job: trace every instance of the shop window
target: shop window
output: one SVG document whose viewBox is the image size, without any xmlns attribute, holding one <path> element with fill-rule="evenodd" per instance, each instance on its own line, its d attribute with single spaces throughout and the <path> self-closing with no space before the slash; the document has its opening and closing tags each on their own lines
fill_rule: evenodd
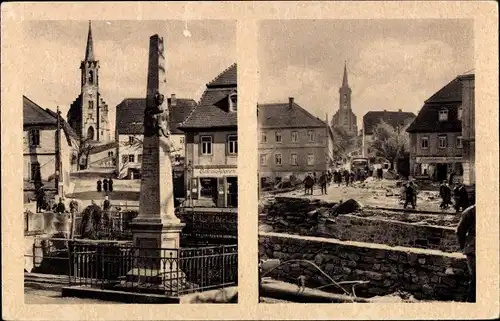
<svg viewBox="0 0 500 321">
<path fill-rule="evenodd" d="M 428 149 L 429 147 L 429 137 L 427 136 L 422 136 L 421 139 L 421 148 L 424 149 Z"/>
<path fill-rule="evenodd" d="M 429 164 L 421 164 L 421 174 L 427 176 L 429 171 Z"/>
<path fill-rule="evenodd" d="M 267 162 L 267 155 L 265 154 L 261 154 L 260 157 L 260 165 L 262 166 L 266 166 Z"/>
<path fill-rule="evenodd" d="M 298 142 L 298 132 L 296 131 L 292 131 L 291 134 L 291 142 L 295 143 Z"/>
<path fill-rule="evenodd" d="M 237 139 L 237 135 L 229 135 L 227 145 L 228 143 L 228 154 L 232 155 L 236 155 L 238 152 L 238 146 Z"/>
<path fill-rule="evenodd" d="M 29 145 L 32 146 L 40 146 L 40 132 L 38 129 L 34 129 L 29 131 Z"/>
<path fill-rule="evenodd" d="M 314 158 L 314 154 L 308 154 L 307 157 L 307 165 L 311 166 L 314 165 L 315 160 Z"/>
<path fill-rule="evenodd" d="M 463 141 L 462 136 L 457 136 L 456 139 L 456 147 L 460 149 L 463 147 Z"/>
<path fill-rule="evenodd" d="M 135 162 L 135 155 L 133 154 L 129 154 L 128 157 L 128 161 L 132 163 Z"/>
<path fill-rule="evenodd" d="M 212 153 L 212 136 L 201 136 L 201 154 L 204 155 L 211 155 Z"/>
<path fill-rule="evenodd" d="M 299 155 L 295 154 L 291 154 L 291 165 L 297 166 L 298 165 L 297 162 L 297 156 Z"/>
<path fill-rule="evenodd" d="M 438 136 L 439 144 L 439 148 L 447 148 L 447 136 L 445 135 L 440 135 Z"/>
<path fill-rule="evenodd" d="M 282 164 L 282 155 L 280 153 L 276 153 L 278 154 L 275 154 L 275 164 L 281 166 Z"/>
<path fill-rule="evenodd" d="M 275 137 L 276 142 L 278 143 L 282 143 L 282 136 L 281 132 L 276 132 Z"/>
<path fill-rule="evenodd" d="M 31 163 L 30 168 L 30 180 L 32 181 L 37 179 L 38 177 L 39 179 L 41 178 L 40 165 L 38 162 L 33 162 L 35 163 Z"/>
<path fill-rule="evenodd" d="M 267 134 L 264 132 L 262 132 L 261 135 L 261 143 L 267 143 Z"/>
<path fill-rule="evenodd" d="M 309 142 L 314 142 L 314 131 L 310 130 L 308 132 L 308 136 Z"/>
<path fill-rule="evenodd" d="M 446 109 L 442 109 L 440 110 L 439 111 L 439 121 L 447 121 L 448 119 L 448 110 Z"/>
</svg>

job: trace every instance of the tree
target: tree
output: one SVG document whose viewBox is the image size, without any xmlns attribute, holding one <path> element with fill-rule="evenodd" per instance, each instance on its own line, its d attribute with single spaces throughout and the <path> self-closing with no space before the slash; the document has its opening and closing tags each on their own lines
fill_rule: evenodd
<svg viewBox="0 0 500 321">
<path fill-rule="evenodd" d="M 77 148 L 77 168 L 79 171 L 82 158 L 86 159 L 85 160 L 85 168 L 87 168 L 88 164 L 88 159 L 89 155 L 94 148 L 94 146 L 91 142 L 91 138 L 81 137 L 79 140 Z"/>
<path fill-rule="evenodd" d="M 346 131 L 344 127 L 338 126 L 332 127 L 333 137 L 333 155 L 336 159 L 336 161 L 341 161 L 345 162 L 348 158 L 348 153 L 354 149 L 357 145 L 357 139 L 356 135 L 353 135 Z"/>
<path fill-rule="evenodd" d="M 373 139 L 370 147 L 375 151 L 376 156 L 384 157 L 391 163 L 393 167 L 397 168 L 397 162 L 399 158 L 409 156 L 409 134 L 405 131 L 409 124 L 403 126 L 399 126 L 395 128 L 386 122 L 382 121 L 374 127 Z"/>
</svg>

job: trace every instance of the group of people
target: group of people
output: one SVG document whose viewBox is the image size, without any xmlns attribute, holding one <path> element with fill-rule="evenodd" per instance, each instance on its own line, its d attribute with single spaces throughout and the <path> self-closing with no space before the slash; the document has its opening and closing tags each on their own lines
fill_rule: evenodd
<svg viewBox="0 0 500 321">
<path fill-rule="evenodd" d="M 339 187 L 343 182 L 347 186 L 352 183 L 356 181 L 364 181 L 368 177 L 369 173 L 368 169 L 363 169 L 359 168 L 354 171 L 344 170 L 324 171 L 319 175 L 316 174 L 316 172 L 308 173 L 303 181 L 305 191 L 305 195 L 313 195 L 313 190 L 315 185 L 319 185 L 321 188 L 321 195 L 327 194 L 327 188 L 330 183 L 336 183 Z"/>
<path fill-rule="evenodd" d="M 97 182 L 97 192 L 101 193 L 103 189 L 104 191 L 105 192 L 112 192 L 113 190 L 113 182 L 112 178 L 106 179 L 106 178 L 102 181 L 99 179 Z"/>
<path fill-rule="evenodd" d="M 464 185 L 461 183 L 456 184 L 452 191 L 450 184 L 444 180 L 440 186 L 440 195 L 442 202 L 439 207 L 443 209 L 448 209 L 450 205 L 453 205 L 457 213 L 465 209 L 470 205 L 468 193 Z M 453 204 L 452 201 L 452 196 L 453 198 Z"/>
</svg>

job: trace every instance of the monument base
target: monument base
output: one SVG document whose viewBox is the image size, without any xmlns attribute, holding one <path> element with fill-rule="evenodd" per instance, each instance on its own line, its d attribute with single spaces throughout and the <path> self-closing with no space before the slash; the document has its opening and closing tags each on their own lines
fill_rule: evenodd
<svg viewBox="0 0 500 321">
<path fill-rule="evenodd" d="M 170 219 L 160 218 L 148 218 L 138 217 L 129 224 L 133 234 L 133 241 L 136 252 L 134 255 L 134 263 L 133 267 L 122 280 L 118 286 L 123 290 L 137 290 L 142 292 L 161 293 L 173 295 L 177 295 L 179 291 L 196 287 L 186 281 L 186 275 L 180 270 L 179 263 L 180 233 L 185 224 L 180 222 L 177 218 Z"/>
</svg>

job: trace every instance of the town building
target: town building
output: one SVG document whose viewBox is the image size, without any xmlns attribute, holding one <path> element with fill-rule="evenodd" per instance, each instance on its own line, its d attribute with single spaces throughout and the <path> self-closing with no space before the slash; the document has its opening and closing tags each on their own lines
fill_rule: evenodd
<svg viewBox="0 0 500 321">
<path fill-rule="evenodd" d="M 475 185 L 475 74 L 461 75 L 459 79 L 462 84 L 462 134 L 463 172 L 463 183 L 466 185 Z"/>
<path fill-rule="evenodd" d="M 189 200 L 187 205 L 196 206 L 237 207 L 238 183 L 237 173 L 238 151 L 237 118 L 237 65 L 233 64 L 221 73 L 213 80 L 207 84 L 198 104 L 180 127 L 186 133 L 186 148 L 185 152 L 187 165 L 186 170 L 186 182 Z"/>
<path fill-rule="evenodd" d="M 358 136 L 357 121 L 357 117 L 353 112 L 351 107 L 351 99 L 352 91 L 348 83 L 347 67 L 345 63 L 342 85 L 339 89 L 339 108 L 337 112 L 333 115 L 331 123 L 332 128 L 336 127 L 340 127 L 344 128 L 347 133 L 352 136 Z"/>
<path fill-rule="evenodd" d="M 402 130 L 416 118 L 415 114 L 411 112 L 404 112 L 400 109 L 397 111 L 389 111 L 385 110 L 381 111 L 368 111 L 363 117 L 363 128 L 361 132 L 362 136 L 362 157 L 375 158 L 375 153 L 372 149 L 371 146 L 373 142 L 373 138 L 374 130 L 379 123 L 384 122 L 391 126 L 396 130 Z"/>
<path fill-rule="evenodd" d="M 417 178 L 425 178 L 437 181 L 449 179 L 450 174 L 454 173 L 457 180 L 460 180 L 464 172 L 463 167 L 463 147 L 462 124 L 463 115 L 462 96 L 462 84 L 457 77 L 425 101 L 424 105 L 421 109 L 416 118 L 406 131 L 410 134 L 410 167 L 411 175 Z"/>
<path fill-rule="evenodd" d="M 78 137 L 61 115 L 49 109 L 45 109 L 40 106 L 25 96 L 23 96 L 23 160 L 24 172 L 23 176 L 24 188 L 25 202 L 34 199 L 34 195 L 39 183 L 43 184 L 46 191 L 52 195 L 62 196 L 72 192 L 73 186 L 70 177 L 70 172 L 76 168 L 76 153 L 78 141 Z"/>
<path fill-rule="evenodd" d="M 288 103 L 264 104 L 258 104 L 258 122 L 260 139 L 259 144 L 259 183 L 262 188 L 284 181 L 302 180 L 310 173 L 316 173 L 317 177 L 324 171 L 328 171 L 333 163 L 333 134 L 326 120 L 322 120 L 314 116 L 295 102 L 293 97 L 290 97 Z"/>
<path fill-rule="evenodd" d="M 68 122 L 73 129 L 82 139 L 94 142 L 108 142 L 111 138 L 111 132 L 108 117 L 108 107 L 100 94 L 99 85 L 99 61 L 95 59 L 91 25 L 89 21 L 89 26 L 85 56 L 84 60 L 80 63 L 81 75 L 81 92 L 71 105 L 67 115 Z"/>
<path fill-rule="evenodd" d="M 116 106 L 116 130 L 115 137 L 116 171 L 119 178 L 127 178 L 132 179 L 140 177 L 140 172 L 142 160 L 142 145 L 144 129 L 144 111 L 146 107 L 146 98 L 126 98 L 121 103 Z M 179 176 L 184 176 L 185 140 L 185 134 L 178 127 L 187 117 L 196 105 L 196 102 L 192 99 L 177 98 L 173 93 L 170 98 L 167 99 L 169 111 L 169 125 L 171 134 L 169 138 L 174 148 L 172 152 L 174 172 L 179 172 Z M 184 186 L 184 178 L 182 178 L 182 186 Z M 184 187 L 181 191 L 184 195 Z"/>
</svg>

